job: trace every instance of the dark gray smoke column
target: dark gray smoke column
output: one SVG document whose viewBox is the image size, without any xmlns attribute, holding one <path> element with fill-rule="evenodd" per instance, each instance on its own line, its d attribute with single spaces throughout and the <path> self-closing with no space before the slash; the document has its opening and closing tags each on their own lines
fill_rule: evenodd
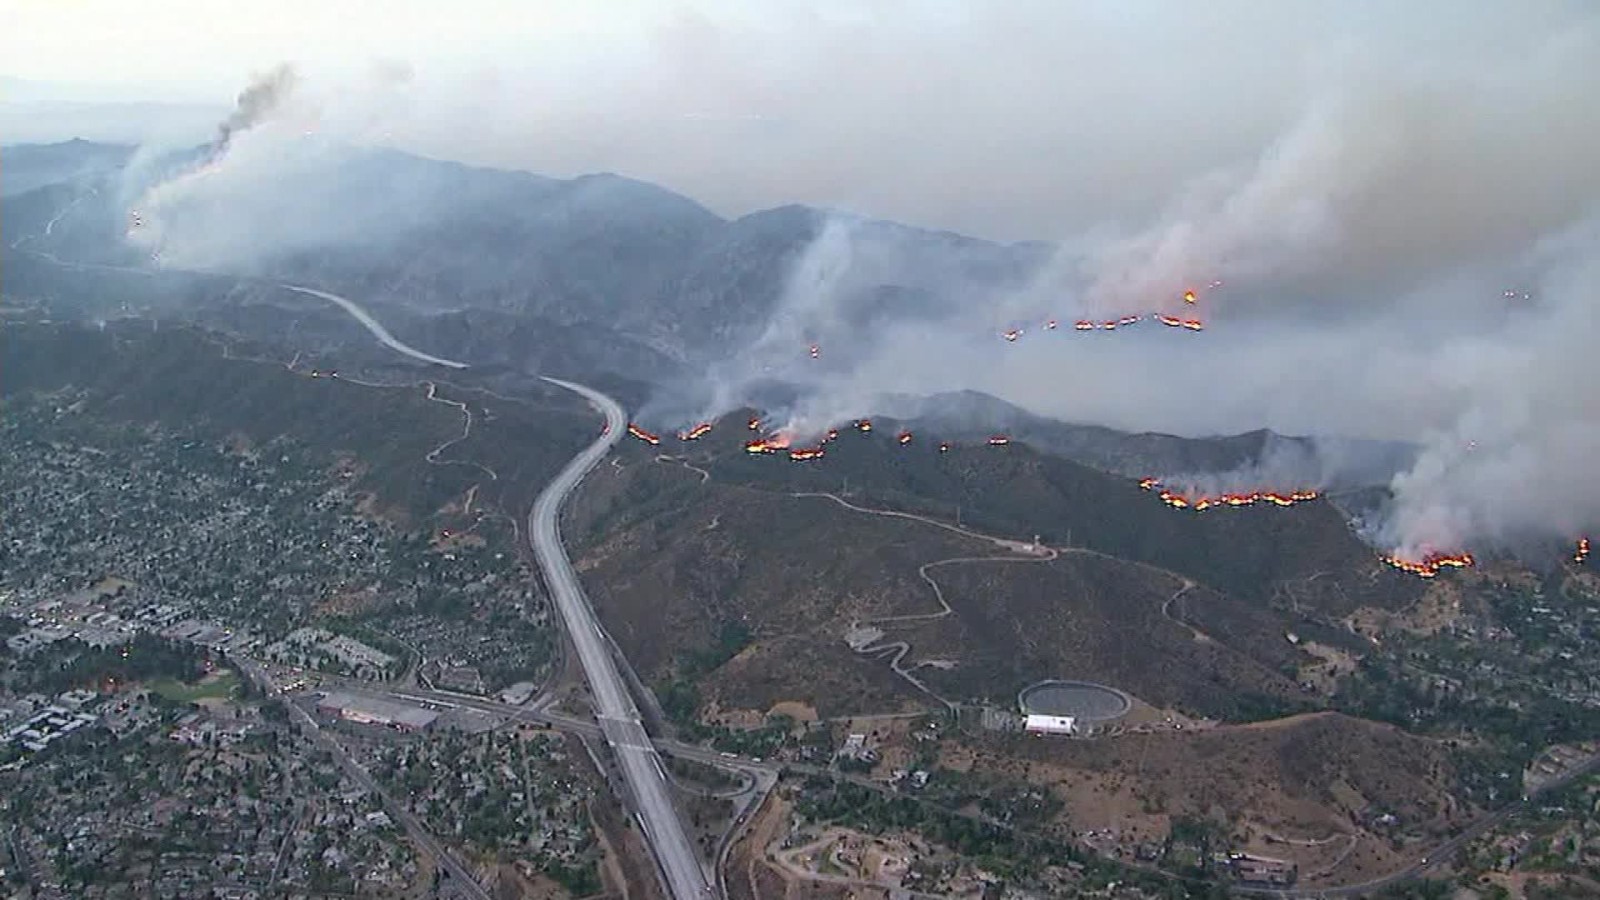
<svg viewBox="0 0 1600 900">
<path fill-rule="evenodd" d="M 285 63 L 266 73 L 257 76 L 237 97 L 235 109 L 218 127 L 218 136 L 213 149 L 214 154 L 219 155 L 226 150 L 233 135 L 253 126 L 278 107 L 296 86 L 298 79 L 293 68 Z"/>
</svg>

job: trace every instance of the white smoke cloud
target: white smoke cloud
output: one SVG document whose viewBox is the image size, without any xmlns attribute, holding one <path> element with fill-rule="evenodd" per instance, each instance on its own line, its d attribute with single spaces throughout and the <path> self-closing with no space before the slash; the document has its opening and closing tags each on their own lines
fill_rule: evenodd
<svg viewBox="0 0 1600 900">
<path fill-rule="evenodd" d="M 988 298 L 976 289 L 964 314 L 931 325 L 925 318 L 884 324 L 851 363 L 792 376 L 805 386 L 788 426 L 807 434 L 872 409 L 883 394 L 979 389 L 1071 421 L 1204 436 L 1264 427 L 1290 433 L 1412 441 L 1423 448 L 1414 466 L 1393 479 L 1393 502 L 1370 527 L 1371 539 L 1406 556 L 1571 537 L 1600 527 L 1600 481 L 1584 474 L 1600 454 L 1600 403 L 1591 389 L 1600 279 L 1600 166 L 1600 108 L 1583 98 L 1600 79 L 1600 29 L 1566 31 L 1514 59 L 1421 68 L 1339 81 L 1252 162 L 1199 175 L 1147 228 L 1107 237 L 1103 231 L 1073 238 L 1028 289 Z M 1287 450 L 1241 472 L 1179 475 L 1175 480 L 1207 493 L 1262 487 L 1328 487 L 1349 478 L 1335 444 L 1323 440 L 1314 454 Z M 831 263 L 849 259 L 848 232 L 830 229 L 797 267 L 787 313 L 800 310 L 806 333 L 825 332 L 838 323 L 835 297 L 857 273 Z M 1112 333 L 1073 333 L 1067 322 L 1154 311 L 1197 312 L 1210 323 L 1203 335 L 1174 332 L 1148 322 Z M 995 320 L 1026 322 L 1015 345 L 998 339 Z M 1182 292 L 1199 287 L 1200 303 L 1185 305 Z M 1054 333 L 1040 328 L 1051 317 L 1064 324 Z"/>
<path fill-rule="evenodd" d="M 414 72 L 403 62 L 383 61 L 357 81 L 319 85 L 300 78 L 287 64 L 256 77 L 244 91 L 199 161 L 175 174 L 157 175 L 151 170 L 171 148 L 144 148 L 125 172 L 120 194 L 138 223 L 127 232 L 129 241 L 155 254 L 162 265 L 183 269 L 243 271 L 284 255 L 351 242 L 410 219 L 382 197 L 364 197 L 360 203 L 337 202 L 339 166 L 365 147 L 384 144 L 412 110 Z M 295 191 L 282 190 L 285 184 L 296 184 Z"/>
<path fill-rule="evenodd" d="M 1588 348 L 1595 346 L 1600 160 L 1600 15 L 1583 6 L 1543 5 L 1502 14 L 1423 6 L 1380 34 L 1340 24 L 1340 45 L 1318 45 L 1294 12 L 1228 31 L 1211 4 L 1158 17 L 975 10 L 933 23 L 902 9 L 910 23 L 797 16 L 780 28 L 688 16 L 659 31 L 651 63 L 614 72 L 568 97 L 569 80 L 518 84 L 515 74 L 489 76 L 469 90 L 433 88 L 400 69 L 357 90 L 297 87 L 288 103 L 233 138 L 212 169 L 153 189 L 140 204 L 152 224 L 139 238 L 176 265 L 245 266 L 265 247 L 317 247 L 337 238 L 302 209 L 264 203 L 258 186 L 266 175 L 327 167 L 340 140 L 381 141 L 388 132 L 447 157 L 569 171 L 617 169 L 666 181 L 731 211 L 788 199 L 822 201 L 927 223 L 1057 239 L 1060 251 L 1021 285 L 970 263 L 987 251 L 835 215 L 798 262 L 766 329 L 710 370 L 710 397 L 682 402 L 686 422 L 757 401 L 781 381 L 797 395 L 777 405 L 802 435 L 872 411 L 884 394 L 981 390 L 1064 420 L 1204 436 L 1268 427 L 1280 432 L 1418 442 L 1418 463 L 1393 481 L 1394 502 L 1370 531 L 1375 543 L 1407 552 L 1489 547 L 1600 528 L 1600 496 L 1584 468 L 1600 451 Z M 1072 320 L 1190 309 L 1180 298 L 1192 286 L 1208 328 L 1199 335 L 1151 324 L 1079 335 Z M 1261 471 L 1228 475 L 1326 486 L 1348 476 L 1335 452 L 1266 461 Z"/>
<path fill-rule="evenodd" d="M 1600 338 L 1600 221 L 1561 241 L 1560 258 L 1540 288 L 1554 302 L 1540 315 L 1529 317 L 1503 336 L 1459 345 L 1434 357 L 1440 380 L 1464 379 L 1470 386 L 1470 399 L 1460 406 L 1447 426 L 1431 435 L 1416 466 L 1393 480 L 1394 503 L 1375 534 L 1379 541 L 1413 557 L 1468 546 L 1506 547 L 1541 538 L 1568 539 L 1600 530 L 1600 479 L 1593 477 L 1595 460 L 1600 458 L 1600 396 L 1595 391 L 1594 349 Z"/>
</svg>

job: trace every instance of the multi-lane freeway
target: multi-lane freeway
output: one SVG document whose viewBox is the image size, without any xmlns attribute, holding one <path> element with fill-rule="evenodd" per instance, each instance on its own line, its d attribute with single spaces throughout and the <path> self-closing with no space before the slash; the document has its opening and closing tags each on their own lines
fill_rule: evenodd
<svg viewBox="0 0 1600 900">
<path fill-rule="evenodd" d="M 560 540 L 558 516 L 562 503 L 588 472 L 609 452 L 625 430 L 625 414 L 614 399 L 580 384 L 547 377 L 543 380 L 579 394 L 605 415 L 609 424 L 602 436 L 573 459 L 538 496 L 528 518 L 529 541 L 552 596 L 572 640 L 590 686 L 600 730 L 618 760 L 646 839 L 655 855 L 664 882 L 673 900 L 698 900 L 715 895 L 672 802 L 665 771 L 595 617 Z M 386 347 L 421 361 L 453 368 L 467 368 L 465 363 L 433 356 L 399 341 L 359 305 L 343 297 L 321 290 L 285 284 L 285 288 L 335 303 L 364 326 Z"/>
<path fill-rule="evenodd" d="M 674 807 L 662 763 L 640 720 L 640 715 L 562 545 L 558 517 L 562 503 L 583 478 L 614 446 L 626 429 L 623 410 L 615 400 L 586 386 L 547 377 L 546 381 L 582 395 L 607 418 L 608 426 L 597 440 L 573 459 L 539 495 L 528 518 L 529 540 L 550 593 L 571 638 L 589 684 L 597 720 L 618 761 L 647 841 L 654 853 L 669 894 L 676 900 L 697 900 L 715 895 Z"/>
<path fill-rule="evenodd" d="M 623 410 L 614 400 L 586 386 L 546 377 L 548 382 L 580 394 L 608 418 L 606 433 L 576 457 L 539 496 L 528 518 L 530 543 L 591 685 L 599 726 L 554 712 L 509 708 L 491 701 L 430 691 L 394 692 L 403 699 L 492 709 L 607 740 L 620 762 L 637 813 L 673 900 L 715 896 L 671 802 L 666 775 L 599 625 L 560 543 L 558 516 L 561 503 L 620 438 L 626 424 Z M 1449 858 L 1457 849 L 1497 826 L 1537 796 L 1600 768 L 1600 755 L 1564 776 L 1542 786 L 1528 797 L 1489 814 L 1402 870 L 1359 884 L 1320 888 L 1272 888 L 1235 885 L 1239 893 L 1290 898 L 1357 896 L 1421 876 Z M 332 302 L 354 318 L 386 347 L 423 362 L 455 369 L 468 368 L 466 363 L 434 356 L 402 342 L 355 302 L 329 292 L 283 283 L 283 288 Z M 338 754 L 357 779 L 369 785 L 397 811 L 396 817 L 461 883 L 457 888 L 480 897 L 483 889 L 402 807 L 377 788 L 356 761 Z M 760 797 L 777 777 L 772 767 L 674 742 L 661 743 L 675 755 L 738 769 L 753 777 Z M 26 251 L 50 262 L 67 267 L 104 269 L 146 275 L 155 273 L 148 268 L 68 262 L 43 251 Z"/>
<path fill-rule="evenodd" d="M 450 368 L 463 369 L 468 367 L 466 363 L 437 357 L 414 348 L 394 337 L 387 329 L 360 306 L 344 297 L 321 290 L 289 284 L 281 284 L 285 289 L 326 300 L 339 306 L 368 330 L 383 345 L 417 360 Z"/>
</svg>

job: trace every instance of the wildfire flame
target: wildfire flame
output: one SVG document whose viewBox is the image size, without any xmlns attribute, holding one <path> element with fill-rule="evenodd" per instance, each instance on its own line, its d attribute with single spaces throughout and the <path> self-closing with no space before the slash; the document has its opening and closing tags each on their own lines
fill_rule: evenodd
<svg viewBox="0 0 1600 900">
<path fill-rule="evenodd" d="M 809 354 L 811 359 L 820 359 L 820 346 L 816 344 L 812 344 L 809 348 Z"/>
<path fill-rule="evenodd" d="M 642 441 L 651 445 L 659 445 L 660 437 L 643 429 L 636 424 L 630 423 L 627 428 L 629 434 L 634 437 Z"/>
<path fill-rule="evenodd" d="M 872 429 L 872 424 L 870 420 L 866 419 L 856 421 L 855 426 L 856 428 L 863 433 L 869 433 Z"/>
<path fill-rule="evenodd" d="M 752 418 L 748 420 L 747 426 L 749 431 L 759 431 L 761 426 L 761 422 L 759 418 Z"/>
<path fill-rule="evenodd" d="M 819 446 L 811 448 L 801 448 L 790 450 L 789 455 L 791 460 L 796 461 L 803 461 L 820 458 L 825 454 L 823 448 Z"/>
<path fill-rule="evenodd" d="M 1584 564 L 1589 555 L 1591 547 L 1590 539 L 1587 537 L 1581 537 L 1577 540 L 1576 549 L 1573 556 L 1573 563 L 1579 565 Z"/>
<path fill-rule="evenodd" d="M 830 428 L 822 442 L 824 444 L 836 440 L 839 434 L 838 430 L 834 428 Z"/>
<path fill-rule="evenodd" d="M 777 453 L 787 448 L 780 440 L 770 439 L 758 439 L 750 441 L 745 444 L 745 451 L 752 454 L 768 454 Z"/>
<path fill-rule="evenodd" d="M 1474 566 L 1475 560 L 1471 553 L 1462 552 L 1454 554 L 1430 553 L 1419 559 L 1408 559 L 1393 555 L 1386 555 L 1381 557 L 1384 562 L 1402 571 L 1427 579 L 1434 578 L 1444 568 L 1460 568 Z"/>
<path fill-rule="evenodd" d="M 713 427 L 712 423 L 700 423 L 690 430 L 679 434 L 680 441 L 692 441 L 697 440 L 711 431 Z"/>
<path fill-rule="evenodd" d="M 1183 298 L 1186 304 L 1196 304 L 1196 293 L 1193 289 L 1184 291 Z"/>
<path fill-rule="evenodd" d="M 1104 330 L 1114 330 L 1118 327 L 1119 321 L 1117 320 L 1108 320 L 1101 323 L 1100 327 Z"/>
<path fill-rule="evenodd" d="M 1092 330 L 1096 327 L 1093 322 L 1086 320 L 1080 320 L 1075 323 L 1075 329 L 1081 331 L 1088 331 Z"/>
<path fill-rule="evenodd" d="M 1181 327 L 1183 323 L 1182 318 L 1157 313 L 1156 318 L 1164 325 L 1171 327 Z"/>
<path fill-rule="evenodd" d="M 1243 507 L 1263 503 L 1284 507 L 1317 499 L 1320 495 L 1316 490 L 1228 492 L 1214 495 L 1191 495 L 1163 488 L 1159 493 L 1159 498 L 1168 505 L 1176 509 L 1191 509 L 1198 511 L 1219 507 Z M 1152 477 L 1140 479 L 1138 486 L 1145 490 L 1154 490 L 1162 486 L 1160 480 Z"/>
<path fill-rule="evenodd" d="M 948 452 L 950 448 L 950 444 L 947 442 L 941 442 L 939 445 L 938 450 L 940 453 L 944 453 Z"/>
<path fill-rule="evenodd" d="M 1016 342 L 1021 335 L 1021 329 L 1012 329 L 1005 331 L 1002 335 L 1007 342 Z"/>
<path fill-rule="evenodd" d="M 1010 440 L 1008 436 L 1002 435 L 996 435 L 988 438 L 987 443 L 991 446 L 1003 446 L 1009 444 Z"/>
<path fill-rule="evenodd" d="M 1053 319 L 1049 319 L 1045 324 L 1045 328 L 1048 330 L 1056 330 L 1059 324 L 1057 320 Z"/>
<path fill-rule="evenodd" d="M 910 431 L 902 431 L 897 436 L 897 440 L 899 444 L 904 445 L 909 444 L 912 440 L 913 436 Z"/>
<path fill-rule="evenodd" d="M 1203 322 L 1197 319 L 1185 319 L 1180 322 L 1182 327 L 1193 331 L 1201 331 L 1204 327 Z"/>
</svg>

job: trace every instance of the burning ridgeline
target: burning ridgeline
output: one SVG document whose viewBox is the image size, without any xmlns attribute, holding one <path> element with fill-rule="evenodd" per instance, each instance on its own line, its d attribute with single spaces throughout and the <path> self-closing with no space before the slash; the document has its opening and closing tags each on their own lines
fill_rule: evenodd
<svg viewBox="0 0 1600 900">
<path fill-rule="evenodd" d="M 1153 491 L 1160 487 L 1158 497 L 1167 505 L 1176 509 L 1187 509 L 1197 511 L 1220 507 L 1230 507 L 1235 508 L 1263 504 L 1285 507 L 1318 499 L 1321 495 L 1317 490 L 1297 490 L 1285 492 L 1266 490 L 1257 490 L 1245 492 L 1226 492 L 1215 494 L 1186 493 L 1164 487 L 1159 479 L 1148 477 L 1138 481 L 1140 489 Z"/>
<path fill-rule="evenodd" d="M 1159 499 L 1173 509 L 1200 511 L 1215 508 L 1236 508 L 1265 504 L 1281 507 L 1287 507 L 1318 499 L 1322 494 L 1316 490 L 1300 490 L 1286 491 L 1258 490 L 1209 494 L 1183 492 L 1164 487 L 1159 479 L 1147 476 L 1138 482 L 1140 488 L 1149 491 L 1159 490 Z M 1472 553 L 1429 552 L 1418 558 L 1411 558 L 1397 554 L 1380 554 L 1380 558 L 1389 565 L 1401 571 L 1426 579 L 1435 578 L 1443 569 L 1471 567 L 1476 563 Z"/>
<path fill-rule="evenodd" d="M 1406 558 L 1399 555 L 1382 555 L 1383 561 L 1401 571 L 1427 579 L 1435 578 L 1444 568 L 1463 568 L 1475 565 L 1476 561 L 1473 555 L 1465 552 L 1455 553 L 1428 552 L 1419 559 Z"/>
<path fill-rule="evenodd" d="M 1168 327 L 1196 332 L 1203 331 L 1206 327 L 1203 319 L 1190 315 L 1180 316 L 1162 312 L 1153 312 L 1146 314 L 1126 314 L 1118 317 L 1099 320 L 1087 318 L 1075 320 L 1074 330 L 1081 332 L 1107 332 L 1134 325 L 1148 318 Z M 1012 327 L 1001 332 L 1001 336 L 1006 342 L 1014 343 L 1025 333 L 1022 327 Z M 1197 305 L 1199 293 L 1191 288 L 1184 291 L 1181 296 L 1186 307 Z M 1061 323 L 1055 318 L 1048 318 L 1042 328 L 1047 331 L 1056 331 Z M 1222 286 L 1221 280 L 1213 280 L 1208 287 L 1215 288 Z"/>
<path fill-rule="evenodd" d="M 1322 491 L 1314 489 L 1275 490 L 1261 489 L 1210 492 L 1169 487 L 1155 476 L 1138 480 L 1140 489 L 1156 492 L 1161 502 L 1174 509 L 1198 512 L 1218 508 L 1240 508 L 1262 505 L 1285 508 L 1323 498 Z M 794 435 L 780 432 L 753 438 L 743 443 L 744 452 L 753 455 L 787 456 L 792 462 L 805 462 L 826 457 L 826 445 L 839 439 L 840 429 L 830 427 L 814 446 L 792 447 Z M 1436 578 L 1444 569 L 1473 567 L 1477 560 L 1471 552 L 1428 551 L 1418 556 L 1395 553 L 1379 554 L 1380 560 L 1398 570 L 1425 579 Z M 684 442 L 697 441 L 714 429 L 713 422 L 702 422 L 676 434 Z M 631 422 L 627 433 L 644 443 L 658 447 L 661 437 Z M 1577 565 L 1585 564 L 1590 552 L 1590 538 L 1578 538 L 1571 562 Z M 861 434 L 870 435 L 874 429 L 871 419 L 862 418 L 852 421 L 850 427 Z M 1006 447 L 1012 442 L 1008 435 L 996 434 L 984 441 L 990 447 Z M 907 429 L 895 433 L 895 444 L 904 447 L 913 443 L 913 433 Z M 748 431 L 761 434 L 764 425 L 758 416 L 747 420 Z M 940 454 L 949 452 L 953 445 L 948 441 L 938 441 L 935 445 Z"/>
</svg>

